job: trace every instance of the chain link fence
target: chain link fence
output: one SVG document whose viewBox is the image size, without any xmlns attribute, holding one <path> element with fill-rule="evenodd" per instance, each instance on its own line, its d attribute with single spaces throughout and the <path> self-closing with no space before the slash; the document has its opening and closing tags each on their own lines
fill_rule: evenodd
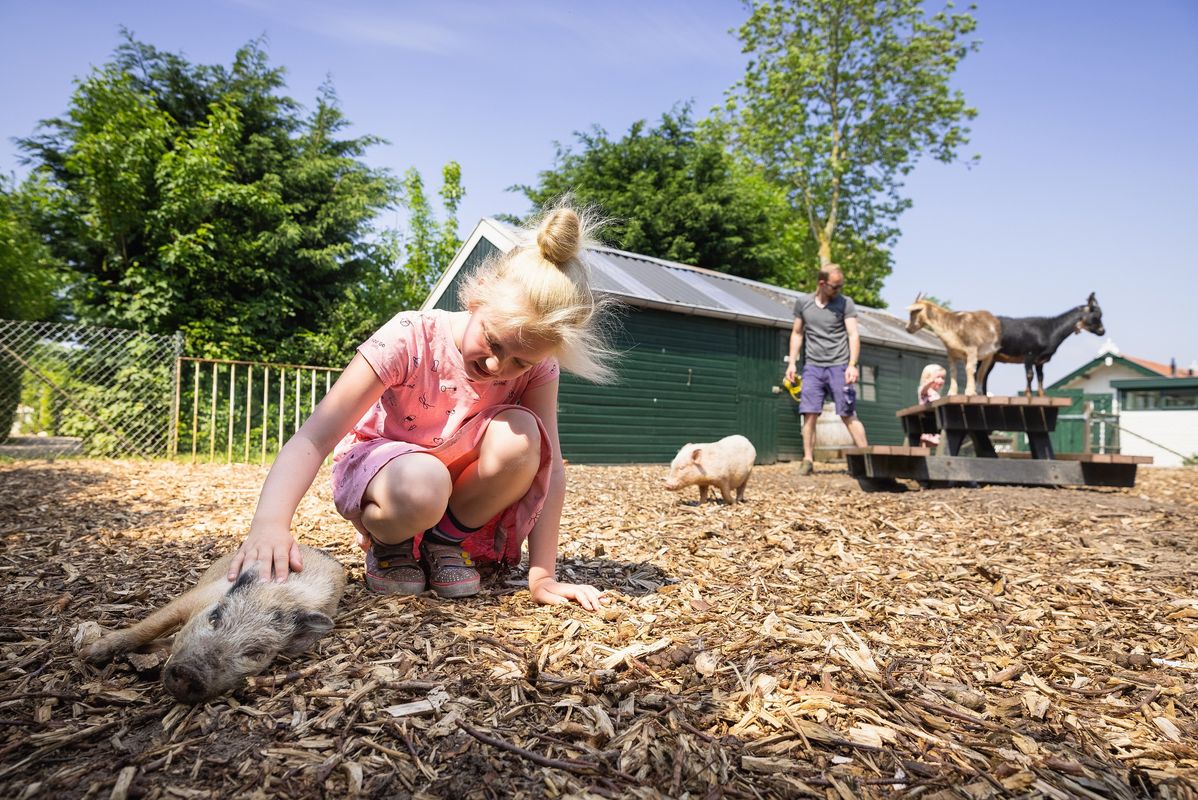
<svg viewBox="0 0 1198 800">
<path fill-rule="evenodd" d="M 70 455 L 121 457 L 162 457 L 170 454 L 178 393 L 177 363 L 182 351 L 183 335 L 156 335 L 88 325 L 0 320 L 0 456 L 19 458 Z"/>
</svg>

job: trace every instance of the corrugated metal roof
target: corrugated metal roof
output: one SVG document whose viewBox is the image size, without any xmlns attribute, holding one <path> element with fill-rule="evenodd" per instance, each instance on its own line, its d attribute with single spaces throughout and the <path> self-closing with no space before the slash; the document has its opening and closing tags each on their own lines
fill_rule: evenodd
<svg viewBox="0 0 1198 800">
<path fill-rule="evenodd" d="M 664 308 L 681 312 L 746 320 L 788 329 L 792 326 L 794 302 L 802 293 L 718 272 L 604 247 L 589 250 L 596 288 L 621 296 L 630 304 Z M 858 305 L 860 333 L 862 340 L 928 352 L 943 353 L 943 346 L 937 337 L 926 330 L 909 335 L 904 321 L 884 311 Z"/>
<path fill-rule="evenodd" d="M 594 288 L 618 296 L 630 305 L 663 309 L 681 313 L 741 320 L 786 329 L 792 327 L 794 302 L 802 293 L 723 273 L 606 247 L 588 249 Z M 913 334 L 907 333 L 904 321 L 884 311 L 858 305 L 860 334 L 863 341 L 915 350 L 941 354 L 945 351 L 939 339 L 926 330 Z M 521 230 L 506 223 L 487 218 L 481 222 L 475 233 L 486 235 L 488 227 L 493 233 L 487 237 L 505 252 L 524 236 Z M 453 277 L 447 270 L 425 303 L 434 303 Z M 464 261 L 460 253 L 455 262 Z"/>
</svg>

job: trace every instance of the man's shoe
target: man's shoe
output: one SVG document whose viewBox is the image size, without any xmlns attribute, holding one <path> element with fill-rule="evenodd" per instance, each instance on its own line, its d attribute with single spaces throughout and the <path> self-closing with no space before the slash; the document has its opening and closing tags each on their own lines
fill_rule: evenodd
<svg viewBox="0 0 1198 800">
<path fill-rule="evenodd" d="M 813 473 L 814 469 L 812 461 L 808 460 L 803 460 L 799 468 L 799 476 L 806 476 Z"/>
<path fill-rule="evenodd" d="M 435 543 L 426 538 L 421 543 L 421 559 L 428 572 L 430 587 L 442 598 L 457 598 L 471 596 L 479 592 L 481 583 L 480 574 L 474 567 L 471 557 L 458 545 L 450 545 Z"/>
<path fill-rule="evenodd" d="M 426 578 L 425 573 L 418 560 L 412 556 L 412 544 L 410 540 L 394 545 L 390 545 L 374 542 L 366 555 L 366 583 L 371 590 L 382 594 L 417 595 L 426 589 Z"/>
</svg>

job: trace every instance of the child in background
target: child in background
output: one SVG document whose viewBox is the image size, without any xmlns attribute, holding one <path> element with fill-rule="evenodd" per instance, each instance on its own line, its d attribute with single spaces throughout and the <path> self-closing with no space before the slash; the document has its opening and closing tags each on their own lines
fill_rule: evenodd
<svg viewBox="0 0 1198 800">
<path fill-rule="evenodd" d="M 939 390 L 943 388 L 946 376 L 946 369 L 938 364 L 929 364 L 922 370 L 918 394 L 918 400 L 921 405 L 929 404 L 941 398 Z M 921 444 L 934 448 L 940 444 L 940 437 L 938 433 L 923 433 L 920 438 Z"/>
<path fill-rule="evenodd" d="M 366 583 L 377 592 L 411 595 L 430 587 L 443 598 L 477 594 L 481 581 L 473 559 L 518 563 L 525 537 L 529 545 L 529 590 L 537 603 L 576 603 L 593 612 L 606 600 L 594 586 L 559 583 L 555 576 L 557 544 L 566 482 L 556 427 L 559 365 L 593 382 L 610 381 L 612 352 L 603 333 L 606 301 L 593 295 L 581 251 L 590 244 L 590 223 L 577 211 L 563 204 L 546 214 L 524 243 L 486 263 L 464 281 L 458 296 L 465 311 L 424 310 L 399 313 L 367 340 L 311 416 L 281 450 L 264 483 L 250 531 L 230 565 L 228 579 L 234 580 L 242 568 L 256 567 L 262 579 L 286 580 L 289 570 L 302 570 L 300 551 L 289 529 L 296 509 L 328 453 L 335 450 L 332 480 L 335 508 L 358 529 L 358 544 L 366 551 Z"/>
</svg>

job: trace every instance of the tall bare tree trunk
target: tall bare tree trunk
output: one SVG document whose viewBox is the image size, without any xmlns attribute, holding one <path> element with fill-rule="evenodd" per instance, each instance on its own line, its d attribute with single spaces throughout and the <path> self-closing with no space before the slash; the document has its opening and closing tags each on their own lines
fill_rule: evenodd
<svg viewBox="0 0 1198 800">
<path fill-rule="evenodd" d="M 819 250 L 818 250 L 821 267 L 825 266 L 832 263 L 831 248 L 831 239 L 821 231 L 818 236 L 819 242 Z"/>
</svg>

